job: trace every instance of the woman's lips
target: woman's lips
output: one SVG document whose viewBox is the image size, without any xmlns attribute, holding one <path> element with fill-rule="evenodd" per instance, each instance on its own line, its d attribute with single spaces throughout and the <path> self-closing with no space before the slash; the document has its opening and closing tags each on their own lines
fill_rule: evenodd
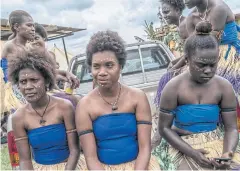
<svg viewBox="0 0 240 171">
<path fill-rule="evenodd" d="M 106 84 L 107 82 L 107 80 L 99 80 L 97 81 L 101 84 Z"/>
<path fill-rule="evenodd" d="M 35 93 L 30 93 L 26 94 L 26 97 L 31 97 L 35 96 Z"/>
</svg>

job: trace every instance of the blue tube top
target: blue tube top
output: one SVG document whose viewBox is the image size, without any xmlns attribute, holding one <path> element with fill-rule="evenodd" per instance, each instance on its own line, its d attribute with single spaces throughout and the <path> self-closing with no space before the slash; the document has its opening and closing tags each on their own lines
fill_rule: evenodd
<svg viewBox="0 0 240 171">
<path fill-rule="evenodd" d="M 218 105 L 198 104 L 189 104 L 187 105 L 182 105 L 177 107 L 173 112 L 174 116 L 175 114 L 174 124 L 176 127 L 181 129 L 195 133 L 206 132 L 214 130 L 217 128 L 217 124 L 219 121 L 219 117 L 220 109 Z"/>
<path fill-rule="evenodd" d="M 224 31 L 221 38 L 221 44 L 225 44 L 226 46 L 226 44 L 231 45 L 235 47 L 238 53 L 240 53 L 240 40 L 238 38 L 238 32 L 240 32 L 240 29 L 236 22 L 232 21 L 234 22 L 227 23 L 224 28 Z"/>
<path fill-rule="evenodd" d="M 7 78 L 8 73 L 7 75 L 8 71 L 7 72 L 8 67 L 8 62 L 6 58 L 1 58 L 1 67 L 3 71 L 4 75 L 4 78 L 3 78 L 6 84 L 7 80 L 8 82 L 8 76 Z"/>
<path fill-rule="evenodd" d="M 69 150 L 65 126 L 62 122 L 61 124 L 55 124 L 42 127 L 34 129 L 28 131 L 28 136 L 29 142 L 31 146 L 34 160 L 38 163 L 40 164 L 47 165 L 57 164 L 62 162 L 68 158 L 70 153 Z"/>
<path fill-rule="evenodd" d="M 115 113 L 113 114 L 109 114 L 98 117 L 93 123 L 93 131 L 96 139 L 97 147 L 97 151 L 98 157 L 101 162 L 105 164 L 114 165 L 120 164 L 132 161 L 136 159 L 138 154 L 137 128 L 136 117 L 134 113 Z"/>
</svg>

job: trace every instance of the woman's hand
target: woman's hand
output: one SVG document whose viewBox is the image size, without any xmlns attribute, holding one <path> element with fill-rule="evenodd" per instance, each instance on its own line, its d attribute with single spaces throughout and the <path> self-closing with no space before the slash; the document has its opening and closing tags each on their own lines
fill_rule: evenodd
<svg viewBox="0 0 240 171">
<path fill-rule="evenodd" d="M 213 167 L 214 165 L 214 169 L 221 170 L 229 169 L 230 168 L 231 160 L 218 162 L 214 159 L 211 160 Z M 231 152 L 224 153 L 221 157 L 222 158 L 227 158 L 232 159 L 233 155 L 233 154 L 232 150 Z"/>
<path fill-rule="evenodd" d="M 79 87 L 80 83 L 79 79 L 73 74 L 67 71 L 59 70 L 57 70 L 56 80 L 59 81 L 68 82 L 71 86 L 72 89 L 75 89 Z"/>
<path fill-rule="evenodd" d="M 80 82 L 78 78 L 73 74 L 69 72 L 66 72 L 66 77 L 68 81 L 71 85 L 71 88 L 74 89 L 78 88 L 80 84 Z"/>
<path fill-rule="evenodd" d="M 212 166 L 212 162 L 206 157 L 205 158 L 205 154 L 206 154 L 210 153 L 203 149 L 198 149 L 196 150 L 195 151 L 192 158 L 193 158 L 194 161 L 198 163 L 201 167 L 210 168 L 214 167 Z"/>
</svg>

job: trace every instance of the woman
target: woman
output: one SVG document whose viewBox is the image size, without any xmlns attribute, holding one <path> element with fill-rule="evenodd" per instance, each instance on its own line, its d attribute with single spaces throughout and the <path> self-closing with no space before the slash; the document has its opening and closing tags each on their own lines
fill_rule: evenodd
<svg viewBox="0 0 240 171">
<path fill-rule="evenodd" d="M 14 114 L 12 120 L 13 129 L 20 161 L 20 170 L 30 170 L 34 169 L 39 170 L 63 170 L 64 168 L 67 170 L 75 170 L 79 156 L 79 152 L 78 143 L 74 118 L 74 109 L 71 103 L 63 99 L 51 96 L 47 94 L 47 91 L 52 89 L 55 84 L 55 69 L 50 60 L 46 57 L 46 53 L 40 54 L 33 54 L 35 55 L 30 54 L 24 57 L 17 57 L 9 62 L 9 78 L 12 83 L 17 85 L 28 103 L 17 110 Z M 32 163 L 32 156 L 34 160 Z"/>
<path fill-rule="evenodd" d="M 187 30 L 189 35 L 193 33 L 195 29 L 196 24 L 202 21 L 209 21 L 212 25 L 213 29 L 212 34 L 219 39 L 220 46 L 219 57 L 220 59 L 218 68 L 216 74 L 225 78 L 232 84 L 238 100 L 238 106 L 240 103 L 240 59 L 239 55 L 240 49 L 240 41 L 238 38 L 237 33 L 240 29 L 236 24 L 234 15 L 230 8 L 228 7 L 226 3 L 221 0 L 185 0 L 184 2 L 189 9 L 195 7 L 189 15 L 186 20 L 186 24 Z M 160 85 L 158 89 L 158 94 L 157 99 L 160 99 L 161 93 L 164 87 L 169 80 L 176 75 L 175 72 L 171 72 L 164 79 Z M 238 113 L 238 127 L 240 131 L 240 113 Z M 183 65 L 180 65 L 172 67 L 177 70 Z M 185 65 L 185 59 L 181 59 L 179 62 Z"/>
<path fill-rule="evenodd" d="M 45 42 L 47 39 L 47 33 L 44 27 L 41 25 L 37 23 L 35 23 L 35 33 L 34 40 L 29 43 L 29 52 L 30 50 L 33 54 L 36 51 L 46 51 Z M 59 74 L 57 74 L 56 79 L 57 81 L 64 80 L 65 82 L 72 79 L 73 81 L 72 87 L 73 89 L 79 86 L 79 82 L 77 78 L 72 74 L 68 72 L 60 70 L 57 68 L 57 64 L 55 54 L 51 52 L 48 52 L 51 58 L 53 63 L 54 63 L 55 69 Z M 56 97 L 61 97 L 63 98 L 71 101 L 75 109 L 77 105 L 77 104 L 81 97 L 77 95 L 68 94 L 58 88 L 57 84 L 56 83 L 52 91 L 48 93 Z M 61 75 L 64 74 L 66 75 Z M 71 79 L 66 79 L 69 78 Z"/>
<path fill-rule="evenodd" d="M 46 49 L 45 42 L 47 39 L 47 33 L 44 27 L 41 25 L 37 23 L 35 23 L 35 34 L 34 38 L 28 45 L 28 50 L 32 52 L 37 51 L 45 51 Z M 66 71 L 62 70 L 60 70 L 56 68 L 57 70 L 56 71 L 57 75 L 56 76 L 56 80 L 59 81 L 69 82 L 71 85 L 73 90 L 74 89 L 78 87 L 79 87 L 80 82 L 79 81 L 76 77 L 76 76 Z M 57 64 L 54 59 L 53 63 L 56 63 L 56 66 L 57 68 Z"/>
<path fill-rule="evenodd" d="M 156 105 L 156 107 L 159 107 L 160 99 L 161 92 L 164 87 L 171 77 L 171 76 L 176 74 L 179 72 L 181 72 L 187 68 L 183 68 L 182 67 L 180 71 L 175 71 L 176 66 L 174 65 L 176 64 L 180 65 L 179 64 L 178 62 L 185 57 L 182 57 L 183 53 L 183 45 L 185 40 L 188 36 L 188 33 L 186 27 L 186 17 L 183 16 L 182 13 L 185 8 L 185 4 L 184 4 L 183 0 L 161 0 L 161 11 L 164 18 L 168 25 L 176 25 L 178 28 L 178 32 L 175 32 L 175 36 L 174 33 L 169 33 L 169 34 L 164 40 L 168 42 L 173 42 L 173 44 L 176 44 L 181 53 L 180 57 L 172 61 L 169 66 L 169 72 L 163 75 L 164 76 L 160 79 L 159 84 L 157 95 L 154 102 Z"/>
<path fill-rule="evenodd" d="M 169 32 L 164 38 L 164 43 L 168 45 L 171 51 L 173 51 L 174 55 L 177 57 L 178 57 L 182 56 L 183 48 L 183 43 L 184 41 L 188 36 L 186 29 L 185 17 L 182 14 L 183 11 L 185 7 L 183 0 L 173 0 L 175 1 L 169 0 L 161 0 L 161 12 L 164 19 L 168 25 L 176 26 L 177 28 Z"/>
<path fill-rule="evenodd" d="M 28 41 L 34 38 L 34 34 L 35 30 L 33 20 L 32 18 L 27 12 L 19 10 L 18 10 L 11 12 L 11 13 L 9 17 L 9 22 L 11 29 L 13 33 L 10 37 L 10 40 L 5 43 L 2 51 L 1 60 L 1 79 L 3 79 L 4 80 L 2 87 L 6 87 L 1 90 L 5 90 L 2 101 L 4 103 L 3 107 L 5 111 L 7 111 L 16 110 L 21 104 L 17 98 L 13 94 L 12 86 L 11 85 L 8 81 L 7 75 L 8 65 L 8 60 L 12 60 L 11 59 L 13 55 L 18 54 L 20 56 L 24 56 L 26 52 L 26 48 L 25 46 L 27 42 Z"/>
<path fill-rule="evenodd" d="M 220 43 L 220 51 L 219 55 L 220 59 L 217 74 L 225 78 L 231 82 L 239 100 L 240 100 L 240 59 L 239 55 L 240 49 L 240 41 L 238 38 L 238 27 L 235 21 L 235 15 L 225 3 L 221 0 L 215 1 L 217 0 L 203 0 L 199 1 L 185 0 L 187 7 L 190 8 L 195 7 L 192 13 L 188 16 L 187 21 L 187 29 L 190 35 L 193 32 L 196 24 L 201 21 L 208 21 L 212 24 L 213 30 L 213 34 L 219 39 Z"/>
<path fill-rule="evenodd" d="M 164 89 L 161 97 L 160 108 L 159 128 L 161 136 L 168 142 L 162 142 L 159 148 L 165 150 L 166 155 L 161 155 L 160 157 L 164 164 L 164 169 L 177 169 L 181 170 L 228 169 L 239 166 L 240 162 L 240 154 L 236 150 L 238 142 L 238 135 L 236 117 L 236 100 L 233 88 L 230 82 L 223 78 L 215 75 L 217 69 L 219 50 L 218 43 L 214 36 L 211 35 L 212 27 L 209 22 L 200 22 L 196 27 L 195 34 L 191 35 L 185 42 L 184 51 L 187 62 L 189 66 L 189 70 L 177 76 L 168 83 Z M 217 127 L 221 115 L 225 132 L 223 137 Z M 225 158 L 225 161 L 218 163 L 216 157 Z"/>
<path fill-rule="evenodd" d="M 25 46 L 27 42 L 28 41 L 32 39 L 33 39 L 35 30 L 34 27 L 33 19 L 32 18 L 27 12 L 19 10 L 18 10 L 11 12 L 11 13 L 9 17 L 9 22 L 11 29 L 13 33 L 10 37 L 10 40 L 5 43 L 1 53 L 1 67 L 0 71 L 1 93 L 1 108 L 0 106 L 1 112 L 0 110 L 2 117 L 4 114 L 4 118 L 8 118 L 8 115 L 12 113 L 24 103 L 26 102 L 22 95 L 17 91 L 17 87 L 12 86 L 10 82 L 9 83 L 7 75 L 8 66 L 8 62 L 16 53 L 20 56 L 24 56 L 26 52 L 26 50 Z M 6 132 L 2 135 L 4 136 L 8 133 Z M 6 119 L 5 120 L 2 125 L 8 120 Z"/>
<path fill-rule="evenodd" d="M 146 96 L 142 91 L 125 86 L 118 82 L 122 68 L 123 68 L 126 61 L 126 53 L 123 41 L 116 32 L 108 31 L 103 31 L 97 33 L 91 37 L 90 41 L 87 47 L 87 64 L 91 67 L 91 71 L 95 82 L 98 86 L 87 95 L 80 100 L 77 107 L 75 120 L 77 129 L 84 155 L 80 157 L 82 161 L 80 165 L 83 170 L 87 169 L 92 170 L 134 170 L 159 169 L 158 162 L 151 157 L 151 149 L 150 145 L 151 135 L 151 116 L 150 107 Z"/>
</svg>

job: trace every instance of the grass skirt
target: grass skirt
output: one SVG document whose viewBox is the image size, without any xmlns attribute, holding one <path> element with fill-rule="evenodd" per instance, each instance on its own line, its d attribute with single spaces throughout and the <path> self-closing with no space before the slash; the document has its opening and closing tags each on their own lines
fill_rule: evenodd
<svg viewBox="0 0 240 171">
<path fill-rule="evenodd" d="M 240 102 L 240 57 L 238 53 L 237 55 L 236 49 L 232 46 L 224 45 L 222 45 L 218 48 L 220 49 L 219 54 L 219 59 L 220 57 L 218 64 L 217 75 L 221 76 L 228 80 L 232 85 L 239 102 Z"/>
<path fill-rule="evenodd" d="M 1 68 L 0 70 L 1 92 L 1 114 L 3 114 L 5 112 L 10 112 L 17 109 L 18 108 L 22 105 L 22 101 L 21 103 L 19 100 L 14 93 L 12 85 L 10 82 L 5 83 L 3 79 L 3 73 Z"/>
<path fill-rule="evenodd" d="M 201 167 L 191 158 L 185 155 L 178 150 L 172 147 L 163 139 L 158 147 L 154 150 L 153 155 L 157 156 L 160 164 L 160 167 L 164 170 L 176 170 L 182 165 L 180 164 L 186 163 L 188 167 L 182 169 L 187 170 L 187 169 L 194 170 L 210 170 Z M 215 130 L 210 132 L 204 133 L 195 134 L 187 136 L 181 136 L 182 139 L 192 147 L 195 149 L 203 149 L 207 150 L 210 154 L 206 154 L 206 157 L 213 158 L 217 157 L 221 157 L 222 152 L 223 148 L 223 133 L 219 130 Z M 232 169 L 236 168 L 240 166 L 240 152 L 239 148 L 238 148 L 235 153 L 232 162 L 231 167 Z"/>
<path fill-rule="evenodd" d="M 34 161 L 32 161 L 33 166 L 34 170 L 43 170 L 47 171 L 50 170 L 48 171 L 53 170 L 65 170 L 66 162 L 58 163 L 60 164 L 49 165 L 45 165 L 39 164 Z M 75 169 L 78 170 L 78 168 Z"/>
<path fill-rule="evenodd" d="M 129 162 L 117 165 L 108 165 L 102 164 L 104 169 L 107 170 L 134 170 L 135 161 L 131 161 L 133 162 Z M 151 156 L 151 158 L 149 164 L 148 170 L 160 170 L 160 167 L 158 162 L 156 158 L 157 157 Z M 81 153 L 79 160 L 81 161 L 77 164 L 80 166 L 78 166 L 80 170 L 88 170 L 84 155 L 82 154 Z"/>
</svg>

